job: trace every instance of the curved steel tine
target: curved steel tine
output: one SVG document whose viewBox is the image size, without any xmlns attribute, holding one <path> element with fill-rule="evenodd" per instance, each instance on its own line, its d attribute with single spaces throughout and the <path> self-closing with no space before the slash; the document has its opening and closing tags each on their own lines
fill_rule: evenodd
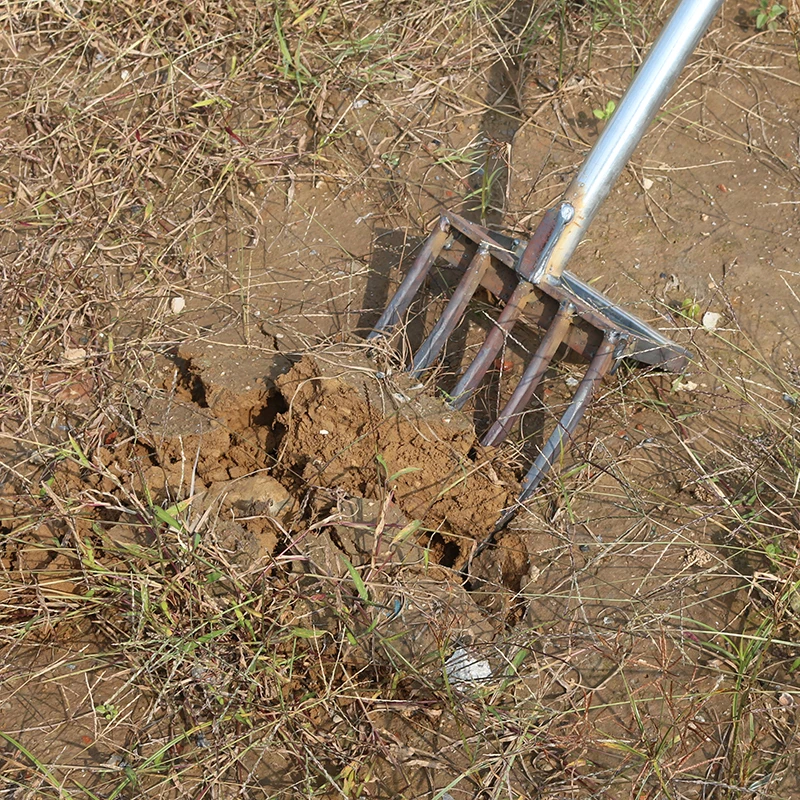
<svg viewBox="0 0 800 800">
<path fill-rule="evenodd" d="M 506 337 L 522 314 L 524 308 L 534 291 L 533 284 L 527 281 L 521 281 L 514 290 L 506 305 L 484 341 L 475 357 L 453 391 L 451 405 L 456 410 L 461 409 L 478 386 L 502 347 Z"/>
<path fill-rule="evenodd" d="M 489 243 L 484 241 L 480 245 L 445 309 L 431 332 L 414 357 L 411 372 L 416 378 L 435 360 L 445 343 L 462 318 L 468 304 L 478 287 L 490 263 Z"/>
<path fill-rule="evenodd" d="M 515 515 L 520 507 L 536 490 L 562 452 L 564 441 L 572 437 L 592 398 L 596 387 L 613 366 L 615 349 L 620 338 L 619 332 L 608 332 L 598 349 L 570 404 L 523 480 L 523 487 L 515 505 L 504 514 L 495 526 L 494 532 L 501 531 Z"/>
<path fill-rule="evenodd" d="M 408 308 L 426 277 L 434 261 L 444 246 L 449 235 L 450 224 L 445 214 L 440 217 L 436 230 L 429 236 L 397 291 L 389 303 L 367 339 L 371 340 L 391 330 L 397 323 Z"/>
<path fill-rule="evenodd" d="M 558 348 L 564 339 L 571 323 L 575 310 L 573 303 L 565 301 L 560 306 L 551 324 L 508 401 L 491 427 L 480 443 L 485 446 L 493 446 L 501 443 L 508 435 L 514 421 L 529 402 L 540 382 Z"/>
</svg>

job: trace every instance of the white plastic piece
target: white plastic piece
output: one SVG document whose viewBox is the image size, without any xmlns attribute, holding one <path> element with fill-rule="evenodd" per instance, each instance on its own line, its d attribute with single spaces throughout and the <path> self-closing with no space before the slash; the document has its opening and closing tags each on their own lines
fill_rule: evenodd
<svg viewBox="0 0 800 800">
<path fill-rule="evenodd" d="M 484 681 L 491 677 L 492 673 L 489 663 L 463 648 L 458 647 L 446 661 L 444 665 L 448 679 L 451 685 L 456 686 L 460 684 L 479 682 Z"/>
<path fill-rule="evenodd" d="M 722 314 L 708 311 L 703 314 L 701 322 L 703 328 L 708 331 L 715 331 L 722 319 Z"/>
</svg>

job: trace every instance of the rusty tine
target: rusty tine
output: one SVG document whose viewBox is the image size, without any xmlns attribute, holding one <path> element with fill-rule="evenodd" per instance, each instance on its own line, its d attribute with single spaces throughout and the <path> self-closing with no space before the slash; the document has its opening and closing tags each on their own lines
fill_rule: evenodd
<svg viewBox="0 0 800 800">
<path fill-rule="evenodd" d="M 445 215 L 441 215 L 436 230 L 429 236 L 405 278 L 372 331 L 367 338 L 371 340 L 390 331 L 397 323 L 408 308 L 425 279 L 434 261 L 441 251 L 445 244 L 449 235 L 450 223 Z"/>
<path fill-rule="evenodd" d="M 564 440 L 571 437 L 584 414 L 597 386 L 612 367 L 614 359 L 614 353 L 620 338 L 618 332 L 610 332 L 605 337 L 597 351 L 574 396 L 572 401 L 524 479 L 519 501 L 524 502 L 536 489 L 551 467 L 556 453 L 560 455 Z"/>
<path fill-rule="evenodd" d="M 502 347 L 506 337 L 522 314 L 528 302 L 534 294 L 534 284 L 526 279 L 545 263 L 567 225 L 574 218 L 574 210 L 571 204 L 562 203 L 559 207 L 552 209 L 546 213 L 523 252 L 516 270 L 521 279 L 475 357 L 453 391 L 451 404 L 454 409 L 461 409 L 478 386 Z"/>
<path fill-rule="evenodd" d="M 468 304 L 478 287 L 491 261 L 488 241 L 482 241 L 467 270 L 463 276 L 444 311 L 431 332 L 414 357 L 411 372 L 413 376 L 419 376 L 436 358 L 447 340 L 462 318 Z"/>
<path fill-rule="evenodd" d="M 524 478 L 521 491 L 517 499 L 517 504 L 506 512 L 495 527 L 495 532 L 503 529 L 513 517 L 521 504 L 525 502 L 536 490 L 543 479 L 547 475 L 555 461 L 560 458 L 565 440 L 570 439 L 583 416 L 594 394 L 596 387 L 610 370 L 614 361 L 614 354 L 620 340 L 620 334 L 615 331 L 606 334 L 579 386 L 569 406 L 547 441 L 541 449 L 539 455 Z"/>
<path fill-rule="evenodd" d="M 502 311 L 473 360 L 453 391 L 451 405 L 455 409 L 461 409 L 478 386 L 502 347 L 505 339 L 522 313 L 528 301 L 534 292 L 533 284 L 527 281 L 520 281 Z"/>
<path fill-rule="evenodd" d="M 493 446 L 502 443 L 508 435 L 514 421 L 527 405 L 546 371 L 558 347 L 562 343 L 572 321 L 576 307 L 569 301 L 563 301 L 548 330 L 528 365 L 510 398 L 489 430 L 480 443 L 485 446 Z"/>
</svg>

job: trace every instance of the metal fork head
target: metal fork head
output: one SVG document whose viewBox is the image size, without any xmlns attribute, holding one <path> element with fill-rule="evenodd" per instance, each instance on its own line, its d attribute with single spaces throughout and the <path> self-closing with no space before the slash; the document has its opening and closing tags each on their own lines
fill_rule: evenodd
<svg viewBox="0 0 800 800">
<path fill-rule="evenodd" d="M 684 369 L 690 357 L 689 352 L 566 270 L 555 281 L 547 274 L 536 277 L 537 269 L 548 257 L 571 216 L 566 203 L 548 212 L 529 241 L 513 239 L 478 226 L 452 212 L 442 213 L 433 233 L 427 239 L 400 286 L 368 338 L 390 334 L 421 288 L 437 257 L 461 277 L 450 300 L 431 332 L 414 356 L 411 368 L 416 375 L 433 365 L 446 342 L 464 316 L 468 304 L 480 285 L 504 303 L 504 307 L 481 347 L 452 393 L 455 407 L 462 407 L 480 383 L 517 322 L 545 330 L 546 335 L 523 378 L 524 388 L 515 400 L 523 405 L 535 389 L 535 375 L 544 371 L 561 343 L 587 359 L 592 359 L 606 336 L 616 332 L 618 339 L 615 361 L 625 355 L 641 363 L 676 373 Z"/>
<path fill-rule="evenodd" d="M 449 211 L 441 215 L 433 233 L 428 238 L 368 339 L 390 334 L 405 314 L 438 258 L 461 275 L 454 292 L 430 334 L 413 357 L 410 370 L 418 376 L 435 363 L 446 342 L 464 316 L 470 300 L 480 285 L 506 303 L 477 353 L 451 393 L 450 405 L 460 409 L 477 389 L 516 324 L 521 323 L 546 331 L 510 398 L 481 441 L 484 446 L 498 445 L 505 439 L 531 399 L 559 346 L 564 344 L 591 362 L 572 400 L 526 476 L 519 501 L 525 500 L 534 492 L 571 439 L 601 381 L 623 356 L 670 371 L 682 371 L 691 354 L 565 270 L 555 278 L 543 268 L 572 216 L 572 207 L 564 202 L 546 214 L 529 242 L 517 240 L 486 230 Z M 507 513 L 497 524 L 504 524 L 511 518 Z"/>
</svg>

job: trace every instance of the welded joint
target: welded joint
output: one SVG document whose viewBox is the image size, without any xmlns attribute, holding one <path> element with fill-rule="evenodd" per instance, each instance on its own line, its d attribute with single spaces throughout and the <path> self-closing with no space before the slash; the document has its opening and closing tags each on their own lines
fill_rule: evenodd
<svg viewBox="0 0 800 800">
<path fill-rule="evenodd" d="M 558 283 L 564 264 L 550 259 L 567 226 L 575 218 L 575 207 L 570 203 L 565 201 L 559 205 L 554 227 L 543 249 L 538 258 L 530 280 L 537 285 L 544 281 Z"/>
<path fill-rule="evenodd" d="M 610 375 L 615 374 L 620 364 L 627 354 L 631 343 L 631 339 L 627 333 L 616 331 L 609 336 L 609 340 L 613 334 L 616 340 L 613 356 L 613 361 L 608 373 Z"/>
</svg>

